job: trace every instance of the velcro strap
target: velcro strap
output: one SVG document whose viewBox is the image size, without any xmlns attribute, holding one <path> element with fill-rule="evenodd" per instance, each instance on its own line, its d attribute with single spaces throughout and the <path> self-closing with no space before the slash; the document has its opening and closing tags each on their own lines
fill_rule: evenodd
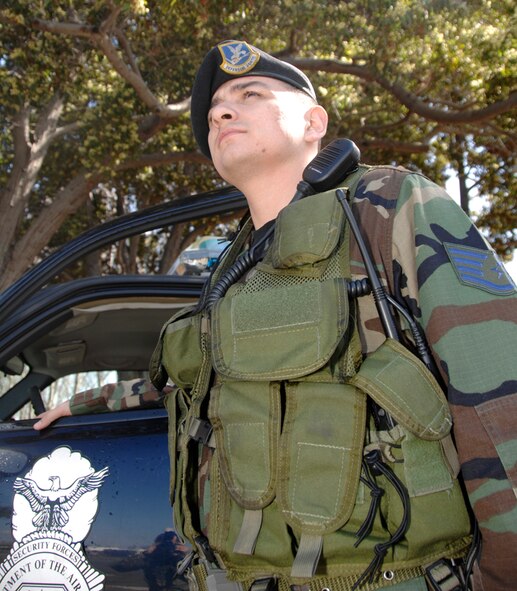
<svg viewBox="0 0 517 591">
<path fill-rule="evenodd" d="M 321 555 L 323 543 L 323 537 L 320 535 L 308 534 L 302 533 L 297 553 L 291 569 L 291 577 L 308 578 L 313 577 L 316 571 L 319 560 Z"/>
<path fill-rule="evenodd" d="M 454 443 L 450 434 L 440 441 L 442 448 L 443 453 L 450 473 L 453 478 L 457 478 L 460 471 L 460 465 L 458 455 Z"/>
<path fill-rule="evenodd" d="M 262 523 L 262 510 L 252 510 L 246 509 L 244 515 L 241 527 L 236 541 L 233 550 L 236 554 L 252 555 L 254 552 L 256 543 Z"/>
</svg>

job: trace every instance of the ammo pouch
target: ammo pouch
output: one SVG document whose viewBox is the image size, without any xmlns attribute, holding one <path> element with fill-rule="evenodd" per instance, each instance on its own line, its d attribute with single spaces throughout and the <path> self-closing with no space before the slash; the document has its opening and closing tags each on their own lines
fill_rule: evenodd
<svg viewBox="0 0 517 591">
<path fill-rule="evenodd" d="M 251 271 L 245 281 L 232 286 L 210 313 L 173 321 L 161 333 L 161 362 L 179 388 L 168 400 L 171 423 L 171 465 L 178 476 L 171 479 L 176 525 L 195 545 L 199 535 L 205 532 L 220 566 L 247 588 L 258 578 L 271 575 L 287 586 L 316 580 L 319 588 L 336 584 L 343 590 L 350 588 L 372 564 L 378 549 L 407 518 L 410 523 L 398 543 L 386 546 L 381 563 L 393 583 L 423 575 L 426 566 L 441 558 L 463 556 L 469 544 L 470 523 L 449 450 L 451 419 L 445 397 L 430 372 L 405 347 L 389 339 L 363 362 L 355 322 L 355 305 L 348 300 L 345 277 L 349 277 L 348 234 L 334 191 L 306 198 L 285 208 L 278 217 L 274 241 L 263 262 Z M 192 479 L 200 453 L 186 432 L 198 418 L 208 418 L 214 431 L 209 444 L 214 449 L 208 474 L 201 472 L 202 487 Z M 372 450 L 379 453 L 408 494 L 407 508 L 387 475 L 369 470 L 362 458 Z M 377 431 L 368 411 L 369 397 L 398 422 L 391 431 Z M 381 587 L 387 582 L 371 577 L 367 589 Z M 213 366 L 216 378 L 210 383 L 209 374 Z"/>
</svg>

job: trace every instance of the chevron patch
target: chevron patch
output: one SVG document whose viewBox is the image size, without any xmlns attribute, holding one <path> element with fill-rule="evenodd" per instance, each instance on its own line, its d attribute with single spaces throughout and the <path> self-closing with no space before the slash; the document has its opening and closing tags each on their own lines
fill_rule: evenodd
<svg viewBox="0 0 517 591">
<path fill-rule="evenodd" d="M 509 295 L 515 293 L 516 288 L 503 265 L 498 259 L 492 250 L 484 250 L 451 243 L 443 243 L 450 261 L 461 283 L 498 295 Z"/>
</svg>

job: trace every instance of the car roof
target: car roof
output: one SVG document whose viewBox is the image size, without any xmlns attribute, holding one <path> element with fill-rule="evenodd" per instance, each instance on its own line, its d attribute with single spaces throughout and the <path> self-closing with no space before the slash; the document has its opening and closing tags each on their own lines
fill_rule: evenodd
<svg viewBox="0 0 517 591">
<path fill-rule="evenodd" d="M 195 302 L 201 290 L 203 281 L 185 277 L 172 282 L 165 276 L 149 278 L 125 276 L 126 281 L 113 282 L 101 277 L 95 281 L 76 281 L 67 287 L 67 295 L 57 304 L 50 307 L 46 303 L 56 289 L 54 285 L 32 301 L 31 314 L 21 319 L 22 332 L 10 339 L 10 351 L 15 346 L 25 362 L 35 371 L 44 372 L 56 378 L 76 372 L 114 370 L 121 371 L 137 371 L 147 369 L 150 357 L 158 338 L 162 326 L 169 317 Z M 99 290 L 91 291 L 96 282 Z"/>
</svg>

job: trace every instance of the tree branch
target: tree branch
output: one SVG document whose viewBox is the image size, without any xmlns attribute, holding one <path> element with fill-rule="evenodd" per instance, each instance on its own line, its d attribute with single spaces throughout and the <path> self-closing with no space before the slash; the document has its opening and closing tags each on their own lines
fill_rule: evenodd
<svg viewBox="0 0 517 591">
<path fill-rule="evenodd" d="M 54 140 L 59 120 L 64 108 L 64 100 L 59 94 L 55 94 L 40 113 L 35 127 L 33 152 L 36 156 L 39 152 L 46 153 L 51 142 Z"/>
<path fill-rule="evenodd" d="M 116 24 L 118 18 L 121 12 L 121 7 L 117 6 L 111 1 L 109 1 L 108 4 L 111 9 L 111 11 L 105 19 L 100 25 L 99 30 L 101 34 L 109 35 L 113 30 Z"/>
<path fill-rule="evenodd" d="M 0 207 L 3 219 L 3 230 L 0 236 L 0 269 L 9 255 L 10 249 L 15 237 L 23 215 L 23 211 L 28 201 L 30 193 L 35 183 L 50 145 L 54 138 L 58 121 L 63 109 L 63 100 L 55 94 L 45 107 L 40 113 L 34 128 L 33 141 L 31 141 L 30 124 L 30 108 L 24 105 L 14 118 L 12 132 L 14 151 L 14 157 L 12 167 L 5 190 L 0 193 Z"/>
<path fill-rule="evenodd" d="M 109 61 L 117 73 L 131 85 L 144 104 L 154 112 L 158 113 L 162 116 L 167 116 L 167 106 L 162 104 L 156 96 L 152 93 L 143 79 L 139 74 L 134 72 L 121 58 L 107 35 L 97 34 L 92 40 L 101 50 Z"/>
<path fill-rule="evenodd" d="M 62 35 L 85 38 L 91 40 L 96 35 L 98 30 L 96 27 L 82 23 L 49 21 L 37 18 L 35 18 L 30 21 L 30 25 L 32 28 L 46 32 Z"/>
<path fill-rule="evenodd" d="M 30 141 L 30 123 L 29 119 L 30 111 L 29 107 L 24 106 L 15 117 L 12 132 L 15 156 L 13 162 L 13 167 L 4 196 L 9 195 L 9 204 L 11 208 L 20 203 L 24 205 L 33 186 L 51 142 L 53 141 L 58 121 L 64 106 L 63 100 L 55 94 L 49 102 L 41 112 L 35 125 L 34 142 Z"/>
<path fill-rule="evenodd" d="M 29 138 L 30 140 L 29 126 L 30 108 L 25 104 L 16 115 L 13 120 L 12 133 L 14 150 L 13 169 L 11 173 L 11 178 L 20 174 L 24 167 L 25 167 L 30 154 L 30 147 Z"/>
<path fill-rule="evenodd" d="M 331 73 L 346 74 L 354 76 L 366 81 L 376 83 L 396 98 L 402 104 L 411 111 L 426 119 L 435 121 L 439 123 L 456 124 L 474 123 L 484 121 L 511 110 L 517 106 L 517 91 L 513 91 L 506 99 L 498 101 L 480 109 L 462 110 L 464 105 L 457 105 L 456 110 L 439 109 L 432 106 L 432 101 L 424 101 L 414 94 L 408 91 L 400 84 L 390 82 L 380 74 L 367 67 L 337 60 L 288 57 L 284 59 L 302 70 L 313 71 L 323 71 Z"/>
<path fill-rule="evenodd" d="M 162 119 L 169 121 L 188 111 L 190 107 L 190 100 L 186 99 L 175 104 L 163 104 L 152 92 L 141 75 L 136 63 L 128 42 L 123 35 L 119 38 L 120 31 L 114 31 L 113 29 L 120 12 L 119 8 L 115 8 L 99 28 L 78 23 L 47 21 L 40 19 L 33 19 L 30 24 L 35 29 L 57 34 L 84 38 L 88 39 L 92 45 L 98 48 L 108 60 L 119 75 L 131 85 L 144 104 Z M 131 65 L 126 64 L 119 54 L 111 39 L 111 35 L 116 35 Z"/>
<path fill-rule="evenodd" d="M 57 128 L 52 136 L 54 140 L 64 135 L 72 133 L 79 129 L 84 125 L 79 121 L 75 121 Z"/>
<path fill-rule="evenodd" d="M 115 33 L 120 45 L 127 57 L 132 70 L 139 76 L 142 77 L 136 58 L 132 50 L 129 42 L 125 34 L 122 29 L 116 27 Z"/>
<path fill-rule="evenodd" d="M 24 270 L 32 264 L 35 258 L 49 242 L 49 240 L 65 220 L 77 210 L 86 198 L 88 194 L 100 180 L 100 175 L 94 175 L 88 176 L 84 171 L 77 175 L 64 187 L 58 193 L 50 205 L 44 208 L 38 216 L 34 219 L 26 233 L 21 238 L 17 240 L 11 252 L 0 281 L 0 288 L 4 288 L 18 278 Z"/>
</svg>

